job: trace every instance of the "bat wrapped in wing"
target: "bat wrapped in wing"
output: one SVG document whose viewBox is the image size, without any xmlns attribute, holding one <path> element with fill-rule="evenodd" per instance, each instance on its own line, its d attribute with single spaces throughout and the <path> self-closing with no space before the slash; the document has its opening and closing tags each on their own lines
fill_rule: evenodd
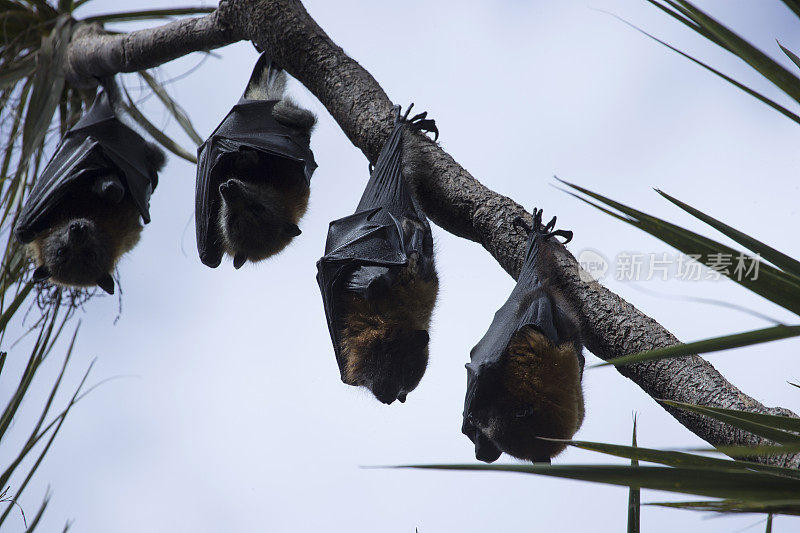
<svg viewBox="0 0 800 533">
<path fill-rule="evenodd" d="M 534 220 L 530 232 L 526 257 L 516 285 L 505 304 L 497 311 L 487 332 L 472 350 L 467 368 L 467 384 L 462 431 L 474 443 L 476 459 L 491 463 L 504 452 L 518 458 L 538 462 L 547 462 L 564 449 L 565 444 L 537 438 L 570 439 L 583 421 L 584 409 L 581 381 L 584 362 L 578 326 L 573 314 L 558 293 L 548 282 L 547 270 L 553 266 L 550 238 L 557 235 L 571 239 L 573 233 L 561 230 L 554 231 L 555 217 L 546 227 L 541 224 L 541 210 L 534 210 Z"/>
<path fill-rule="evenodd" d="M 430 319 L 438 290 L 438 280 L 434 263 L 433 240 L 428 220 L 411 195 L 402 172 L 402 138 L 405 128 L 437 132 L 435 123 L 423 113 L 408 120 L 408 112 L 401 118 L 398 106 L 394 128 L 384 145 L 354 214 L 330 223 L 324 256 L 317 263 L 317 280 L 321 290 L 327 320 L 342 381 L 348 385 L 368 387 L 379 401 L 389 405 L 396 399 L 404 402 L 408 393 L 417 386 L 427 367 Z"/>
<path fill-rule="evenodd" d="M 300 231 L 297 224 L 307 209 L 310 179 L 317 166 L 310 148 L 310 135 L 316 120 L 312 113 L 297 106 L 285 94 L 286 73 L 261 54 L 243 96 L 198 150 L 195 210 L 198 252 L 202 263 L 213 268 L 218 267 L 225 253 L 233 257 L 235 268 L 240 268 L 246 261 L 257 262 L 280 252 Z"/>
<path fill-rule="evenodd" d="M 120 256 L 138 243 L 142 227 L 140 217 L 146 223 L 150 222 L 149 201 L 158 181 L 157 173 L 166 162 L 163 152 L 121 121 L 112 102 L 117 93 L 113 80 L 109 80 L 96 97 L 92 106 L 65 135 L 52 158 L 37 179 L 19 215 L 14 230 L 17 239 L 26 244 L 37 266 L 33 276 L 36 281 L 50 280 L 61 285 L 84 287 L 98 284 L 105 292 L 114 293 L 114 284 L 111 273 Z"/>
</svg>

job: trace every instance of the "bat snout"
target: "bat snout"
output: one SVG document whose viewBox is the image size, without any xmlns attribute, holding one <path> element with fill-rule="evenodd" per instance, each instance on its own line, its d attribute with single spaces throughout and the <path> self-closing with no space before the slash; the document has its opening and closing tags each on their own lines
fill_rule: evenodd
<svg viewBox="0 0 800 533">
<path fill-rule="evenodd" d="M 83 219 L 78 219 L 70 222 L 67 227 L 67 241 L 70 246 L 87 245 L 91 241 L 93 226 L 90 221 Z"/>
<path fill-rule="evenodd" d="M 80 235 L 85 234 L 88 230 L 88 224 L 83 221 L 74 221 L 70 223 L 69 228 L 70 233 L 76 235 Z"/>
<path fill-rule="evenodd" d="M 502 452 L 501 451 L 474 423 L 472 415 L 465 415 L 462 427 L 462 433 L 468 437 L 473 442 L 474 446 L 475 458 L 483 462 L 490 463 L 498 459 Z"/>
<path fill-rule="evenodd" d="M 401 404 L 405 401 L 406 394 L 401 392 L 397 386 L 393 386 L 389 384 L 373 384 L 372 391 L 375 397 L 382 403 L 389 405 L 402 396 Z"/>
<path fill-rule="evenodd" d="M 475 456 L 477 460 L 487 463 L 491 463 L 497 460 L 501 456 L 502 452 L 496 445 L 481 433 L 478 437 L 475 443 Z"/>
<path fill-rule="evenodd" d="M 374 392 L 376 397 L 382 404 L 390 405 L 397 399 L 397 395 L 392 393 L 384 392 Z"/>
</svg>

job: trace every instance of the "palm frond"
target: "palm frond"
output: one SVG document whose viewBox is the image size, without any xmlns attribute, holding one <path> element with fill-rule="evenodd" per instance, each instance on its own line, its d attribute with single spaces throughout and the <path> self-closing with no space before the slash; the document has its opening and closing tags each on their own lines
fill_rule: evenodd
<svg viewBox="0 0 800 533">
<path fill-rule="evenodd" d="M 641 496 L 641 489 L 634 487 L 629 487 L 627 529 L 628 533 L 640 533 Z M 632 436 L 632 442 L 631 447 L 637 448 L 636 427 L 636 418 L 634 414 Z M 639 463 L 637 458 L 632 458 L 630 463 L 632 467 L 637 467 Z"/>
<path fill-rule="evenodd" d="M 737 267 L 748 264 L 755 265 L 758 258 L 749 256 L 713 240 L 637 210 L 574 184 L 559 180 L 569 187 L 617 211 L 613 211 L 574 193 L 566 191 L 570 194 L 607 214 L 647 232 L 710 268 L 719 266 L 719 257 L 737 258 L 739 262 Z M 720 269 L 719 273 L 772 302 L 800 315 L 800 279 L 768 264 L 758 262 L 757 280 L 752 276 L 742 275 L 743 269 L 734 269 L 733 272 Z"/>
</svg>

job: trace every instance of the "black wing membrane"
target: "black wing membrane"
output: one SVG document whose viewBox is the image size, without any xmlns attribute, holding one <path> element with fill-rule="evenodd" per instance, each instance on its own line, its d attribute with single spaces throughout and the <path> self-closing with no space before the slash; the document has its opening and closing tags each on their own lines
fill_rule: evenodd
<svg viewBox="0 0 800 533">
<path fill-rule="evenodd" d="M 145 223 L 150 222 L 149 207 L 150 196 L 157 185 L 157 174 L 147 169 L 148 153 L 147 143 L 143 137 L 119 120 L 111 104 L 107 90 L 103 89 L 98 94 L 91 108 L 65 135 L 52 158 L 36 181 L 23 207 L 14 230 L 17 238 L 24 243 L 32 242 L 37 235 L 48 228 L 48 222 L 63 197 L 76 186 L 86 186 L 88 191 L 92 184 L 92 178 L 101 175 L 116 175 L 123 178 L 125 190 L 131 197 Z"/>
<path fill-rule="evenodd" d="M 279 100 L 262 100 L 248 99 L 244 94 L 198 150 L 195 210 L 198 252 L 202 263 L 215 269 L 220 263 L 224 252 L 218 225 L 214 223 L 219 218 L 220 198 L 216 192 L 224 176 L 222 172 L 226 157 L 244 150 L 253 150 L 281 163 L 290 163 L 282 166 L 298 180 L 303 180 L 308 184 L 317 165 L 310 147 L 310 139 L 275 120 L 271 111 Z M 269 58 L 262 53 L 254 69 L 251 80 L 260 73 Z"/>
<path fill-rule="evenodd" d="M 498 458 L 504 450 L 478 426 L 475 417 L 491 408 L 501 394 L 502 387 L 504 359 L 512 339 L 525 328 L 531 328 L 542 335 L 555 347 L 567 343 L 574 344 L 579 366 L 582 372 L 584 360 L 575 332 L 572 328 L 571 322 L 546 286 L 539 267 L 548 246 L 547 239 L 557 234 L 571 240 L 572 233 L 562 230 L 551 232 L 555 219 L 542 230 L 541 221 L 541 211 L 534 210 L 534 222 L 529 235 L 527 252 L 517 283 L 503 306 L 497 311 L 487 332 L 470 352 L 470 362 L 466 364 L 467 374 L 467 388 L 463 416 L 462 432 L 474 443 L 476 459 L 490 463 Z M 549 462 L 549 457 L 539 457 L 534 460 Z"/>
<path fill-rule="evenodd" d="M 341 337 L 343 313 L 339 309 L 341 295 L 347 291 L 365 295 L 378 281 L 389 287 L 395 280 L 400 270 L 409 263 L 409 256 L 416 252 L 422 261 L 433 265 L 433 240 L 428 220 L 411 195 L 402 172 L 402 139 L 404 124 L 418 129 L 437 132 L 435 125 L 424 113 L 410 119 L 400 116 L 400 107 L 397 105 L 394 128 L 384 145 L 354 214 L 331 222 L 326 243 L 325 254 L 317 263 L 317 279 L 322 295 L 328 325 L 341 375 L 344 380 L 346 362 L 342 356 Z"/>
</svg>

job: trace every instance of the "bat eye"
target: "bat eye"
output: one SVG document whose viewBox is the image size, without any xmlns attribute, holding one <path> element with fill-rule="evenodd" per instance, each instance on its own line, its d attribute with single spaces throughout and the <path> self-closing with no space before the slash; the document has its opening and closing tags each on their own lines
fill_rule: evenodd
<svg viewBox="0 0 800 533">
<path fill-rule="evenodd" d="M 61 258 L 65 256 L 66 252 L 65 248 L 61 247 L 62 248 L 58 248 L 56 252 L 56 256 L 59 258 Z"/>
</svg>

